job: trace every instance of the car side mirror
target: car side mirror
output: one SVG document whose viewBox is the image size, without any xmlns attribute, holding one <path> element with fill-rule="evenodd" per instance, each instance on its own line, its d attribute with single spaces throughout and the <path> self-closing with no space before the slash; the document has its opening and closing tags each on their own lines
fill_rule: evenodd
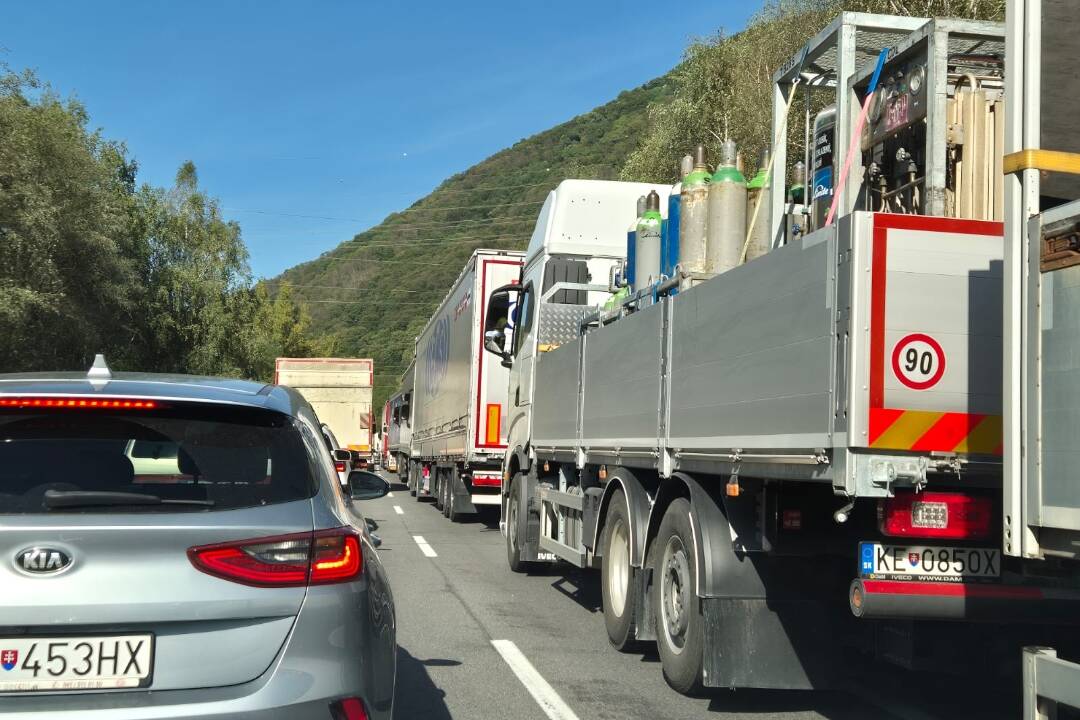
<svg viewBox="0 0 1080 720">
<path fill-rule="evenodd" d="M 390 491 L 390 483 L 373 472 L 365 471 L 352 471 L 348 477 L 349 495 L 354 500 L 367 500 L 376 499 L 387 495 Z"/>
<path fill-rule="evenodd" d="M 332 453 L 333 459 L 336 461 L 340 461 L 349 462 L 351 459 L 351 451 L 344 449 L 335 449 Z"/>
</svg>

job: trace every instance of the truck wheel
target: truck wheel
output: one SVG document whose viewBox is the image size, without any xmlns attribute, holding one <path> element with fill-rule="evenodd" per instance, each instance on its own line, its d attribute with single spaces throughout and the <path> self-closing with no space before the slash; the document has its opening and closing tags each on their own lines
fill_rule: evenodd
<svg viewBox="0 0 1080 720">
<path fill-rule="evenodd" d="M 665 678 L 671 687 L 684 694 L 691 694 L 702 688 L 703 653 L 703 621 L 700 601 L 695 584 L 697 562 L 689 516 L 691 503 L 684 498 L 677 498 L 668 508 L 663 518 L 656 539 L 656 564 L 652 586 L 658 649 Z"/>
<path fill-rule="evenodd" d="M 437 510 L 443 511 L 443 492 L 445 488 L 439 470 L 434 470 L 431 475 L 431 482 L 434 487 L 434 492 L 432 493 L 435 499 L 434 503 Z"/>
<path fill-rule="evenodd" d="M 628 650 L 633 643 L 633 621 L 636 606 L 635 583 L 636 570 L 631 564 L 630 527 L 627 512 L 625 495 L 620 488 L 614 492 L 610 499 L 606 515 L 601 543 L 602 553 L 602 594 L 605 625 L 610 642 L 618 651 Z"/>
<path fill-rule="evenodd" d="M 446 504 L 446 516 L 451 523 L 460 523 L 463 514 L 457 508 L 457 503 L 455 499 L 456 493 L 455 493 L 458 483 L 458 475 L 457 471 L 451 471 Z"/>
<path fill-rule="evenodd" d="M 442 505 L 441 510 L 444 517 L 449 519 L 453 492 L 452 471 L 443 471 L 440 481 L 440 492 L 442 499 Z"/>
<path fill-rule="evenodd" d="M 411 495 L 415 497 L 417 496 L 417 485 L 416 474 L 412 470 L 411 464 L 406 472 L 406 481 Z"/>
<path fill-rule="evenodd" d="M 524 483 L 524 478 L 520 473 L 515 476 L 512 482 L 507 502 L 508 504 L 506 515 L 506 530 L 505 534 L 508 564 L 511 570 L 516 573 L 524 573 L 530 569 L 531 563 L 521 560 L 520 545 L 518 535 L 519 506 L 520 502 L 519 493 L 523 493 Z"/>
</svg>

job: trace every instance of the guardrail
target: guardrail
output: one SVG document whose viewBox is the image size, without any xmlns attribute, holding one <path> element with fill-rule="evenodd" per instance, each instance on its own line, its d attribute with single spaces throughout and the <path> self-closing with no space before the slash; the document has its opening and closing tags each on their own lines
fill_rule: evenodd
<svg viewBox="0 0 1080 720">
<path fill-rule="evenodd" d="M 1074 708 L 1080 708 L 1080 664 L 1069 662 L 1058 658 L 1055 649 L 1043 647 L 1025 647 L 1023 651 L 1023 698 L 1024 720 L 1056 720 L 1058 707 L 1063 705 Z"/>
</svg>

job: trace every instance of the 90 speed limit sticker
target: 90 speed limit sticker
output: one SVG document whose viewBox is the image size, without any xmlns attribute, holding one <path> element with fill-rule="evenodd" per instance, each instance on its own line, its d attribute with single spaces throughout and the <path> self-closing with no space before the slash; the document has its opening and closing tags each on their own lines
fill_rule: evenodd
<svg viewBox="0 0 1080 720">
<path fill-rule="evenodd" d="M 945 354 L 940 344 L 930 336 L 919 332 L 903 337 L 894 347 L 892 354 L 892 367 L 894 375 L 906 387 L 916 390 L 926 390 L 937 384 L 944 374 L 946 366 Z"/>
</svg>

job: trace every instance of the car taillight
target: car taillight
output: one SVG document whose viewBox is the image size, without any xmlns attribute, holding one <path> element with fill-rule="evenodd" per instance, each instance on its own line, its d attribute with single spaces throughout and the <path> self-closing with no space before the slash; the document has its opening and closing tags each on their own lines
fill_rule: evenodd
<svg viewBox="0 0 1080 720">
<path fill-rule="evenodd" d="M 363 560 L 358 535 L 348 527 L 334 529 L 220 543 L 189 548 L 188 556 L 194 567 L 205 573 L 227 580 L 256 587 L 289 587 L 350 581 L 362 574 Z"/>
<path fill-rule="evenodd" d="M 884 535 L 902 537 L 965 539 L 986 538 L 990 532 L 993 512 L 990 499 L 953 492 L 925 492 L 897 491 L 894 497 L 879 501 L 878 510 L 879 529 Z"/>
<path fill-rule="evenodd" d="M 357 698 L 345 698 L 334 702 L 330 706 L 330 710 L 331 720 L 368 720 L 368 716 L 364 708 L 363 702 Z"/>
<path fill-rule="evenodd" d="M 327 584 L 350 580 L 358 576 L 362 569 L 362 557 L 358 537 L 354 534 L 341 531 L 323 531 L 314 534 L 314 543 L 312 552 L 311 571 L 309 584 Z"/>
<path fill-rule="evenodd" d="M 338 473 L 342 473 L 346 471 L 346 462 L 340 460 L 335 462 L 335 469 Z"/>
</svg>

